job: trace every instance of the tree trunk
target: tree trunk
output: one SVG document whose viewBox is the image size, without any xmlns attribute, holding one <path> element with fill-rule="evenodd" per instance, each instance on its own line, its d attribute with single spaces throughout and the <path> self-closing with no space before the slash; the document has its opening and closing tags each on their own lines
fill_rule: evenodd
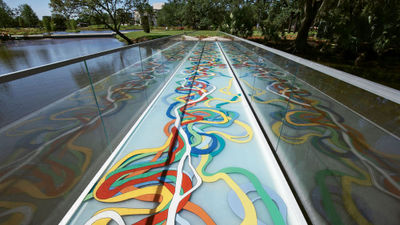
<svg viewBox="0 0 400 225">
<path fill-rule="evenodd" d="M 126 36 L 122 33 L 121 33 L 119 29 L 120 27 L 117 22 L 112 16 L 111 14 L 110 16 L 112 20 L 113 24 L 111 26 L 109 23 L 108 24 L 106 20 L 102 19 L 102 23 L 107 27 L 113 31 L 122 38 L 126 41 L 127 41 L 128 44 L 133 44 L 133 41 Z"/>
<path fill-rule="evenodd" d="M 289 19 L 288 33 L 290 33 L 292 28 L 292 23 L 294 14 L 292 11 Z"/>
<path fill-rule="evenodd" d="M 298 24 L 299 13 L 298 12 L 295 16 L 295 20 L 294 24 L 293 31 L 295 34 L 297 32 Z"/>
<path fill-rule="evenodd" d="M 323 1 L 324 0 L 306 0 L 304 8 L 304 17 L 301 22 L 300 28 L 295 41 L 295 51 L 303 51 L 307 46 L 308 33 L 311 26 L 312 26 L 316 16 Z"/>
<path fill-rule="evenodd" d="M 113 31 L 117 32 L 115 33 L 117 34 L 126 41 L 127 41 L 128 44 L 133 44 L 133 41 L 126 36 L 117 29 Z"/>
<path fill-rule="evenodd" d="M 145 33 L 150 33 L 149 17 L 148 15 L 144 14 L 145 15 L 141 16 L 141 19 L 142 27 Z"/>
</svg>

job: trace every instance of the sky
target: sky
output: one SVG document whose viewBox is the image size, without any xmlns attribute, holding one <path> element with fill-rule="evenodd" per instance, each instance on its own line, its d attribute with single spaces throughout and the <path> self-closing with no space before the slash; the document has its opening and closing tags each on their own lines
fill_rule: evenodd
<svg viewBox="0 0 400 225">
<path fill-rule="evenodd" d="M 41 20 L 42 16 L 49 16 L 51 15 L 51 11 L 48 5 L 50 1 L 48 0 L 5 0 L 5 2 L 9 7 L 13 8 L 17 8 L 19 5 L 24 4 L 29 4 Z M 153 3 L 160 2 L 167 2 L 167 0 L 149 0 L 149 1 L 152 6 Z"/>
</svg>

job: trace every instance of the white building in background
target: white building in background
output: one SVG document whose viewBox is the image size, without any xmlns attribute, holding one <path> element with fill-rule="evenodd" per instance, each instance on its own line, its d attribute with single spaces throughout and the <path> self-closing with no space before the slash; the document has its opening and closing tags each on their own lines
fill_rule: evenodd
<svg viewBox="0 0 400 225">
<path fill-rule="evenodd" d="M 151 19 L 152 23 L 155 26 L 157 26 L 157 15 L 160 10 L 161 10 L 165 3 L 161 2 L 156 2 L 158 3 L 153 3 L 152 8 L 153 6 L 153 12 L 154 14 Z M 135 10 L 134 12 L 134 16 L 135 24 L 140 25 L 141 23 L 141 18 L 139 12 Z"/>
</svg>

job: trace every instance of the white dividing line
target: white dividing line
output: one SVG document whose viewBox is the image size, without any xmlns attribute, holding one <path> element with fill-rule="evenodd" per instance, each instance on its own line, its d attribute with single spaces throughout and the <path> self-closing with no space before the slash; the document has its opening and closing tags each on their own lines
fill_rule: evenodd
<svg viewBox="0 0 400 225">
<path fill-rule="evenodd" d="M 267 143 L 266 137 L 264 136 L 262 131 L 256 120 L 255 116 L 250 109 L 250 105 L 246 97 L 243 97 L 243 104 L 245 105 L 244 109 L 249 117 L 249 121 L 254 132 L 255 137 L 258 142 L 258 146 L 260 146 L 261 153 L 263 153 L 264 158 L 267 162 L 266 165 L 271 176 L 275 189 L 279 194 L 284 201 L 288 209 L 288 220 L 289 224 L 295 224 L 308 225 L 301 210 L 290 188 L 288 183 L 281 170 L 272 152 L 273 151 Z M 223 56 L 223 59 L 228 66 L 229 63 L 223 50 L 217 41 L 217 44 Z M 238 92 L 242 92 L 236 79 L 234 79 L 234 84 Z M 232 77 L 235 77 L 235 75 L 229 67 L 228 69 Z M 244 96 L 246 94 L 240 93 Z"/>
<path fill-rule="evenodd" d="M 203 93 L 197 100 L 191 101 L 190 100 L 186 103 L 180 105 L 174 109 L 174 112 L 176 117 L 175 126 L 178 130 L 178 131 L 182 136 L 186 145 L 185 152 L 178 164 L 177 173 L 177 179 L 174 194 L 168 210 L 167 225 L 174 225 L 177 213 L 177 209 L 179 204 L 186 196 L 190 194 L 198 188 L 199 188 L 202 183 L 202 180 L 195 169 L 192 164 L 191 157 L 191 147 L 187 136 L 181 125 L 181 119 L 178 109 L 182 107 L 187 104 L 197 103 L 202 100 L 208 95 L 215 91 L 215 87 L 210 91 L 205 93 L 201 91 Z M 188 191 L 182 195 L 180 193 L 182 185 L 183 169 L 184 164 L 186 160 L 187 157 L 189 162 L 188 162 L 190 168 L 193 172 L 196 179 L 196 184 Z M 188 77 L 184 78 L 184 82 L 181 83 L 181 87 L 184 87 L 187 83 L 187 78 L 192 75 L 197 73 L 200 67 L 201 57 L 199 60 L 199 64 L 196 70 Z M 184 117 L 185 112 L 182 112 Z M 196 80 L 194 79 L 191 81 L 193 82 Z"/>
<path fill-rule="evenodd" d="M 192 50 L 198 45 L 196 44 L 190 51 L 187 55 L 177 67 L 177 68 L 152 101 L 146 109 L 138 119 L 132 127 L 124 137 L 118 146 L 114 150 L 110 156 L 85 188 L 77 199 L 62 219 L 59 224 L 64 225 L 68 223 L 68 222 L 74 214 L 81 204 L 86 196 L 90 191 L 97 181 L 105 171 L 110 164 L 114 159 L 125 144 L 125 143 L 142 121 L 145 116 L 146 116 L 148 112 L 159 98 L 161 94 L 166 88 L 182 65 L 191 54 Z"/>
</svg>

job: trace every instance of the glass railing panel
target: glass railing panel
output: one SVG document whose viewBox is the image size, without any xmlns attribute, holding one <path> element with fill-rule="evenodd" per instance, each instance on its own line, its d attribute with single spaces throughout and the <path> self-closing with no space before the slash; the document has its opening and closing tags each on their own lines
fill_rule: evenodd
<svg viewBox="0 0 400 225">
<path fill-rule="evenodd" d="M 283 67 L 288 64 L 287 71 L 295 75 L 300 79 L 304 81 L 341 103 L 385 129 L 399 137 L 400 135 L 400 117 L 393 116 L 400 111 L 400 105 L 390 100 L 353 85 L 351 85 L 341 80 L 306 66 L 302 66 L 298 67 L 299 63 L 273 53 L 264 49 L 252 46 L 254 50 L 259 55 L 279 66 Z M 240 41 L 245 46 L 252 45 L 251 44 Z"/>
<path fill-rule="evenodd" d="M 134 122 L 137 121 L 144 111 L 160 90 L 167 79 L 194 44 L 179 42 L 164 49 L 160 49 L 156 46 L 159 46 L 167 40 L 163 40 L 159 42 L 155 41 L 115 53 L 87 60 L 88 71 L 91 76 L 106 76 L 105 79 L 95 82 L 93 86 L 97 97 L 97 101 L 108 136 L 109 140 L 112 145 L 111 149 L 117 146 Z M 107 70 L 103 70 L 101 65 L 108 62 L 112 62 L 114 57 L 117 62 L 121 54 L 129 56 L 134 53 L 140 60 L 136 62 L 133 60 L 117 66 L 109 66 Z M 143 54 L 146 47 L 148 52 Z M 152 48 L 152 44 L 155 44 L 156 48 Z M 135 57 L 131 56 L 132 60 Z"/>
<path fill-rule="evenodd" d="M 274 121 L 283 121 L 283 116 L 288 107 L 288 102 L 284 100 L 289 98 L 295 77 L 280 67 L 271 63 L 248 48 L 239 41 L 229 41 L 227 42 L 221 42 L 221 46 L 225 53 L 231 65 L 233 70 L 240 81 L 241 85 L 244 90 L 251 105 L 258 115 L 265 115 L 263 116 L 258 116 L 258 120 L 267 128 L 265 130 L 273 147 L 278 145 L 281 126 L 277 124 L 274 125 Z"/>
<path fill-rule="evenodd" d="M 140 49 L 142 57 L 144 57 L 143 64 L 143 75 L 151 77 L 152 86 L 151 91 L 148 92 L 149 97 L 152 98 L 158 89 L 167 81 L 177 68 L 178 65 L 186 55 L 194 46 L 197 42 L 189 41 L 181 41 L 179 37 L 167 39 L 157 40 L 153 42 L 140 45 Z"/>
<path fill-rule="evenodd" d="M 102 116 L 102 121 L 105 126 L 107 137 L 111 144 L 106 150 L 112 151 L 118 144 L 133 122 L 137 120 L 146 107 L 147 98 L 143 90 L 143 84 L 138 81 L 134 71 L 141 71 L 141 60 L 139 52 L 139 47 L 133 47 L 124 50 L 87 60 L 85 62 L 88 70 L 88 74 L 93 83 L 93 87 L 96 97 L 96 104 L 98 104 L 99 112 Z M 122 108 L 126 108 L 123 113 L 121 113 Z M 129 114 L 126 110 L 130 110 Z"/>
<path fill-rule="evenodd" d="M 265 61 L 262 66 L 266 70 L 273 68 L 278 68 L 282 69 L 277 87 L 289 84 L 286 88 L 291 94 L 285 97 L 271 92 L 271 83 L 278 81 L 271 76 L 262 79 L 270 79 L 267 86 L 259 87 L 260 90 L 270 90 L 264 94 L 265 102 L 252 101 L 256 113 L 276 150 L 280 160 L 311 220 L 316 224 L 399 224 L 400 198 L 399 174 L 400 170 L 399 153 L 400 140 L 398 132 L 398 117 L 400 110 L 399 104 L 335 78 L 334 74 L 328 75 L 310 68 L 262 48 L 257 47 L 237 38 L 231 45 L 242 46 L 242 51 L 252 53 L 262 57 Z M 260 80 L 253 83 L 262 86 L 266 83 Z M 270 104 L 269 108 L 260 106 L 265 103 Z M 247 66 L 249 71 L 254 68 Z M 254 71 L 255 76 L 260 71 Z M 279 144 L 275 145 L 274 140 Z M 286 109 L 282 106 L 286 104 Z"/>
<path fill-rule="evenodd" d="M 48 70 L 49 66 L 44 67 L 42 72 L 11 81 L 4 79 L 0 85 L 0 149 L 1 153 L 0 200 L 0 221 L 8 224 L 12 222 L 31 224 L 54 224 L 58 223 L 102 166 L 121 139 L 138 119 L 151 100 L 158 92 L 169 75 L 194 45 L 194 42 L 180 43 L 172 37 L 158 43 L 156 50 L 145 58 L 141 57 L 139 46 L 133 47 L 66 66 L 58 67 L 54 64 L 55 69 Z M 142 70 L 146 60 L 157 59 L 158 54 L 163 61 L 153 61 L 158 65 L 165 65 L 161 73 L 147 76 Z M 169 49 L 170 43 L 177 43 Z M 156 80 L 155 75 L 163 79 Z"/>
<path fill-rule="evenodd" d="M 102 150 L 108 145 L 103 125 L 100 121 L 98 111 L 84 64 L 80 62 L 12 81 L 1 83 L 1 108 L 0 149 L 1 153 L 0 174 L 0 220 L 6 224 L 56 224 L 72 204 L 86 184 L 88 179 L 93 176 L 108 154 Z"/>
<path fill-rule="evenodd" d="M 156 40 L 149 43 L 144 43 L 139 46 L 141 56 L 143 59 L 142 67 L 141 76 L 147 76 L 151 84 L 153 90 L 157 90 L 159 86 L 163 84 L 167 76 L 167 60 L 164 58 L 162 53 L 164 49 L 164 44 L 168 41 L 165 39 L 160 40 Z M 154 93 L 150 90 L 146 90 L 146 94 L 148 95 L 150 100 Z M 150 102 L 146 103 L 150 105 Z M 171 47 L 172 45 L 167 47 Z"/>
<path fill-rule="evenodd" d="M 399 188 L 398 181 L 400 167 L 398 149 L 400 145 L 400 139 L 396 136 L 345 106 L 340 102 L 328 96 L 305 81 L 298 79 L 295 85 L 300 94 L 291 98 L 292 107 L 286 112 L 278 148 L 278 154 L 298 189 L 305 202 L 311 202 L 316 215 L 313 216 L 316 223 L 345 224 L 397 224 L 400 220 L 392 215 L 399 215 L 400 202 L 398 192 Z M 330 86 L 331 82 L 319 85 Z M 352 87 L 344 87 L 345 91 Z"/>
</svg>

